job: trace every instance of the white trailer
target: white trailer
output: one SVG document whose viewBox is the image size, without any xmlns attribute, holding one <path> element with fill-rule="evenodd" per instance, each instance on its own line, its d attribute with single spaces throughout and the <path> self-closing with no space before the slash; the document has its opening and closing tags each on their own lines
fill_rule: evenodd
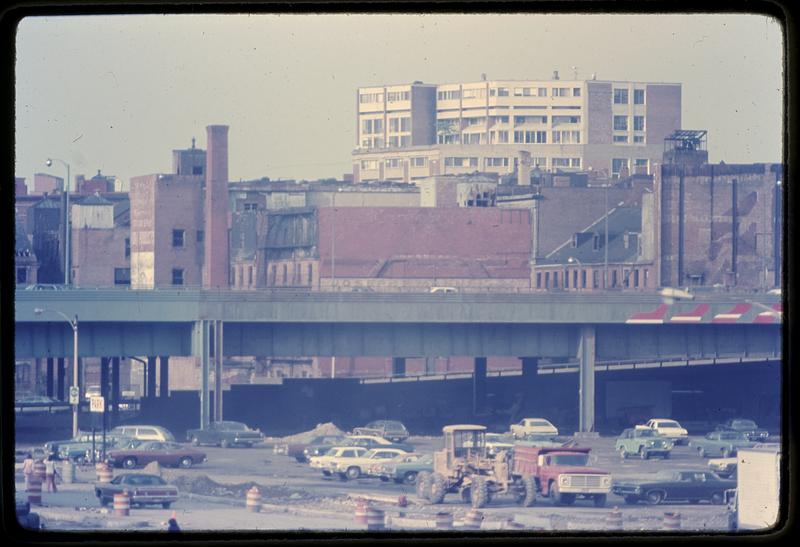
<svg viewBox="0 0 800 547">
<path fill-rule="evenodd" d="M 752 448 L 740 448 L 737 453 L 737 476 L 736 507 L 736 526 L 738 530 L 768 530 L 774 528 L 778 522 L 780 505 L 780 448 L 778 444 L 772 445 L 758 445 Z"/>
</svg>

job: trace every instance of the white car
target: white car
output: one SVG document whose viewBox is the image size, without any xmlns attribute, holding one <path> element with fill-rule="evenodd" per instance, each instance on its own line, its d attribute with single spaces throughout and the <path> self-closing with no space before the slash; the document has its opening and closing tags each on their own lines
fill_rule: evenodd
<svg viewBox="0 0 800 547">
<path fill-rule="evenodd" d="M 547 420 L 542 418 L 525 418 L 518 423 L 510 425 L 510 432 L 513 438 L 521 438 L 529 434 L 550 435 L 554 436 L 558 435 L 558 429 L 551 423 Z"/>
<path fill-rule="evenodd" d="M 365 447 L 343 446 L 336 446 L 331 448 L 321 456 L 312 456 L 309 460 L 310 467 L 322 470 L 324 476 L 332 475 L 328 467 L 335 461 L 341 459 L 352 459 L 363 456 L 367 451 Z"/>
<path fill-rule="evenodd" d="M 729 478 L 736 473 L 738 458 L 736 457 L 729 457 L 727 458 L 714 458 L 708 460 L 708 467 L 721 478 Z"/>
<path fill-rule="evenodd" d="M 645 427 L 655 430 L 663 436 L 672 440 L 675 445 L 684 444 L 688 444 L 688 432 L 677 421 L 670 419 L 651 419 L 646 422 Z"/>
<path fill-rule="evenodd" d="M 327 470 L 332 474 L 337 474 L 344 479 L 355 479 L 359 477 L 363 474 L 367 474 L 370 467 L 376 463 L 388 461 L 401 455 L 408 454 L 405 451 L 394 448 L 389 448 L 381 449 L 371 449 L 359 457 L 351 458 L 335 458 L 328 461 L 327 466 Z"/>
</svg>

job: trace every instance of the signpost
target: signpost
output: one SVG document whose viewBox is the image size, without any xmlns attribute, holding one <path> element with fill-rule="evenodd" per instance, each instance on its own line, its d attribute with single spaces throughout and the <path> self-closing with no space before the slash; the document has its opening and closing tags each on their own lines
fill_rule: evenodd
<svg viewBox="0 0 800 547">
<path fill-rule="evenodd" d="M 101 453 L 102 460 L 105 460 L 106 436 L 106 410 L 105 397 L 101 396 L 94 396 L 90 398 L 90 412 L 95 413 L 102 413 L 102 446 Z M 93 461 L 94 459 L 94 453 L 93 454 Z M 94 452 L 94 446 L 92 451 Z"/>
<path fill-rule="evenodd" d="M 69 389 L 69 403 L 72 405 L 79 405 L 79 390 L 78 386 L 71 386 Z"/>
</svg>

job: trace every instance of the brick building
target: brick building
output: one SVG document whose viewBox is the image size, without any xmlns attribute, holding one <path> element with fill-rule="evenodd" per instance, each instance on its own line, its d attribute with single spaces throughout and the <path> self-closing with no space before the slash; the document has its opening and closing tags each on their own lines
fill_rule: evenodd
<svg viewBox="0 0 800 547">
<path fill-rule="evenodd" d="M 73 284 L 77 287 L 98 287 L 131 286 L 130 253 L 130 212 L 128 199 L 112 201 L 96 193 L 71 206 L 72 220 L 72 234 L 71 247 L 73 278 Z"/>
</svg>

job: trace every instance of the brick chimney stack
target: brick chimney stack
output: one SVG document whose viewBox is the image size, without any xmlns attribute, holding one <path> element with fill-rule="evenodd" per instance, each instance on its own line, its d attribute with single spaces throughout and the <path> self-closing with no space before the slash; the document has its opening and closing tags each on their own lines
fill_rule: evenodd
<svg viewBox="0 0 800 547">
<path fill-rule="evenodd" d="M 229 284 L 228 200 L 228 125 L 209 125 L 207 130 L 206 178 L 205 193 L 205 237 L 204 242 L 205 248 L 203 278 L 203 288 L 227 288 Z"/>
</svg>

